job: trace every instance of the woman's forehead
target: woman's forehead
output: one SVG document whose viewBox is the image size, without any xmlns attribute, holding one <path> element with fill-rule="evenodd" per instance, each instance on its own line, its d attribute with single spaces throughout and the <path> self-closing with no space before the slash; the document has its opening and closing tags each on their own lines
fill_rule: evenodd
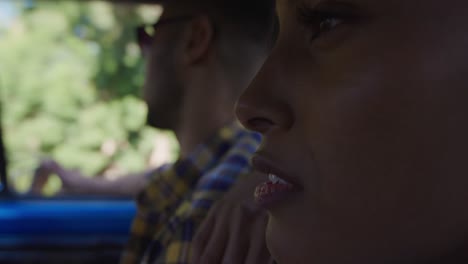
<svg viewBox="0 0 468 264">
<path fill-rule="evenodd" d="M 366 18 L 370 26 L 384 30 L 398 31 L 403 30 L 406 32 L 413 30 L 422 30 L 427 33 L 436 34 L 441 34 L 447 36 L 452 33 L 462 34 L 465 32 L 465 25 L 468 25 L 468 1 L 464 0 L 389 0 L 276 0 L 277 13 L 279 17 L 281 27 L 294 24 L 299 10 L 302 10 L 304 6 L 321 11 L 325 10 L 332 13 L 336 12 L 337 8 L 330 8 L 331 6 L 344 5 L 351 7 L 346 9 L 352 10 L 353 16 Z"/>
<path fill-rule="evenodd" d="M 404 0 L 276 0 L 278 10 L 279 9 L 284 8 L 288 6 L 293 6 L 299 4 L 306 4 L 312 7 L 323 4 L 330 3 L 340 3 L 354 5 L 359 6 L 363 8 L 374 10 L 379 10 L 383 9 L 392 10 L 412 10 L 419 9 L 424 10 L 428 9 L 447 10 L 453 10 L 454 7 L 456 7 L 458 11 L 463 12 L 468 10 L 459 9 L 462 7 L 468 8 L 468 1 L 462 0 L 410 0 L 412 1 Z"/>
</svg>

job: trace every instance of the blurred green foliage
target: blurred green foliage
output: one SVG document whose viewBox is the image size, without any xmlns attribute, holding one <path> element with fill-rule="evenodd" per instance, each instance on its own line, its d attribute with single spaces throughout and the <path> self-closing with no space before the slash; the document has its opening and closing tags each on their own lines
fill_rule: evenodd
<svg viewBox="0 0 468 264">
<path fill-rule="evenodd" d="M 0 26 L 0 85 L 3 110 L 2 120 L 9 160 L 10 183 L 20 192 L 27 191 L 31 183 L 32 172 L 42 157 L 52 157 L 68 168 L 77 168 L 87 175 L 99 175 L 110 169 L 122 173 L 141 170 L 147 167 L 150 153 L 153 149 L 154 137 L 166 137 L 173 142 L 173 151 L 169 154 L 175 158 L 177 149 L 173 136 L 145 126 L 147 106 L 138 98 L 139 90 L 143 82 L 143 67 L 138 46 L 134 41 L 134 26 L 149 19 L 157 20 L 158 10 L 145 6 L 114 5 L 104 2 L 62 1 L 45 2 L 41 1 L 25 6 L 22 2 L 12 1 L 19 15 L 7 26 Z M 60 182 L 54 179 L 46 186 L 51 194 L 59 188 Z"/>
</svg>

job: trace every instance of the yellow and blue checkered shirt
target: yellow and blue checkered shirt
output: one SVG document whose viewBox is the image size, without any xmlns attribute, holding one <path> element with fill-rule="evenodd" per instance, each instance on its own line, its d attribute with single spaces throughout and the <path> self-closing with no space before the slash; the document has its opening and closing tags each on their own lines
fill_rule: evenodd
<svg viewBox="0 0 468 264">
<path fill-rule="evenodd" d="M 121 260 L 122 264 L 138 263 L 159 264 L 187 264 L 190 258 L 191 243 L 197 229 L 215 201 L 219 200 L 232 185 L 240 175 L 250 172 L 249 159 L 256 149 L 260 141 L 260 135 L 244 130 L 236 123 L 221 129 L 216 135 L 203 145 L 199 146 L 188 158 L 179 160 L 168 168 L 161 168 L 155 172 L 146 188 L 137 197 L 138 210 L 132 225 L 129 242 Z"/>
</svg>

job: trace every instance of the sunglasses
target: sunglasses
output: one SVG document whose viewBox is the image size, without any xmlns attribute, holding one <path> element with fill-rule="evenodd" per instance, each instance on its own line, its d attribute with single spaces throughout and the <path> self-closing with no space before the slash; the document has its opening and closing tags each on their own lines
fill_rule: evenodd
<svg viewBox="0 0 468 264">
<path fill-rule="evenodd" d="M 195 16 L 193 15 L 187 15 L 183 16 L 175 17 L 163 19 L 157 20 L 159 21 L 154 24 L 150 25 L 141 25 L 136 28 L 136 34 L 137 42 L 141 50 L 143 51 L 152 44 L 155 34 L 158 28 L 161 26 L 175 23 L 187 21 L 193 18 Z"/>
</svg>

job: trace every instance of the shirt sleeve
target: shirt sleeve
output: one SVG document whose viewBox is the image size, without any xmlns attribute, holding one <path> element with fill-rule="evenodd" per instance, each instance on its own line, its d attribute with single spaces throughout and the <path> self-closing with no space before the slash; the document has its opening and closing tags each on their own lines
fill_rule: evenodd
<svg viewBox="0 0 468 264">
<path fill-rule="evenodd" d="M 157 170 L 152 176 L 147 186 L 137 197 L 137 211 L 131 227 L 130 236 L 129 240 L 120 261 L 121 264 L 133 264 L 140 263 L 148 246 L 157 232 L 163 228 L 170 217 L 178 207 L 179 204 L 187 193 L 192 187 L 199 177 L 199 173 L 193 165 L 188 161 L 178 161 L 170 168 L 163 170 Z"/>
</svg>

